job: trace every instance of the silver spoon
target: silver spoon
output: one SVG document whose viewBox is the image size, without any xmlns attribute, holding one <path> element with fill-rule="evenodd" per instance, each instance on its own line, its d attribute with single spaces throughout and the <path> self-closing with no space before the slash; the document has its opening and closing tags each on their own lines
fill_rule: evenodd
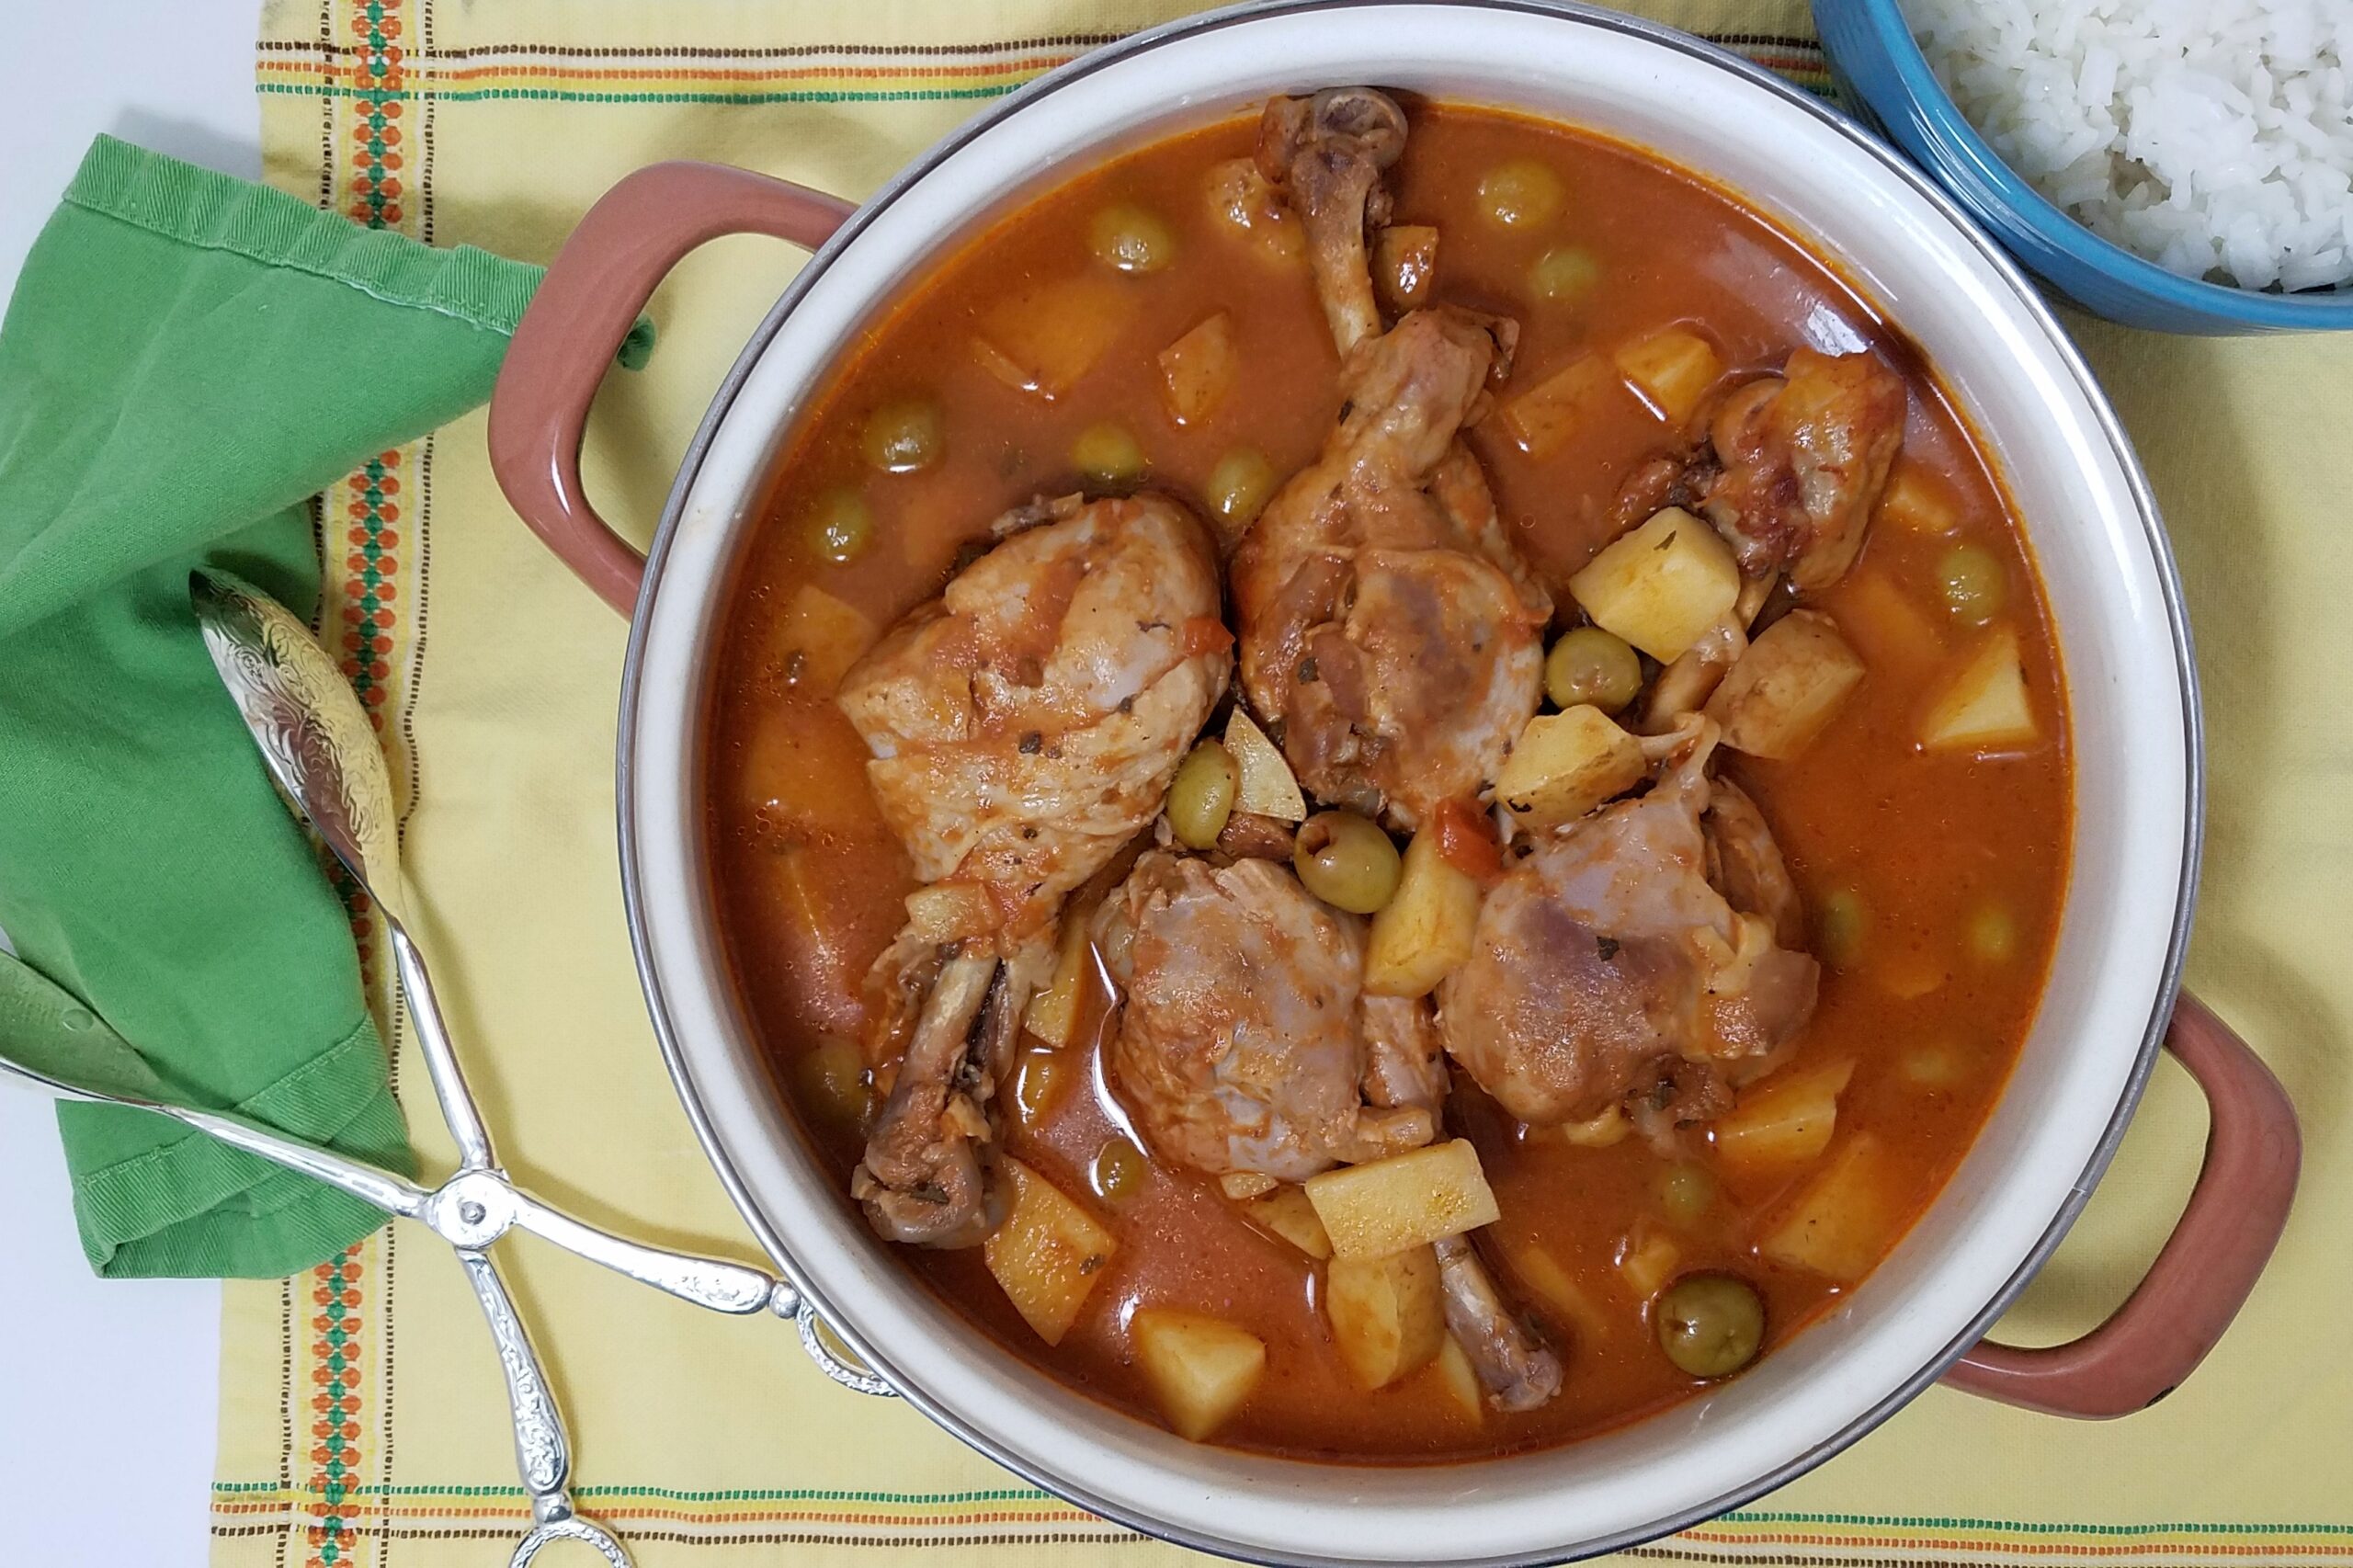
<svg viewBox="0 0 2353 1568">
<path fill-rule="evenodd" d="M 584 1540 L 620 1568 L 627 1557 L 607 1531 L 576 1517 L 568 1491 L 569 1452 L 563 1424 L 542 1369 L 486 1247 L 516 1224 L 625 1274 L 719 1311 L 805 1316 L 797 1290 L 758 1269 L 637 1245 L 561 1214 L 512 1186 L 496 1160 L 488 1130 L 465 1081 L 421 954 L 405 926 L 410 906 L 401 868 L 389 770 L 373 728 L 338 668 L 299 619 L 268 597 L 228 575 L 192 573 L 191 597 L 208 651 L 279 787 L 382 912 L 399 977 L 437 1100 L 460 1152 L 459 1173 L 422 1201 L 418 1216 L 455 1246 L 497 1342 L 513 1412 L 518 1468 L 532 1501 L 535 1526 L 513 1559 L 519 1568 L 550 1539 Z"/>
<path fill-rule="evenodd" d="M 530 1497 L 534 1523 L 510 1560 L 510 1568 L 523 1568 L 552 1539 L 578 1539 L 600 1552 L 614 1568 L 631 1568 L 626 1551 L 601 1527 L 575 1516 L 568 1490 L 569 1453 L 563 1422 L 535 1353 L 494 1264 L 481 1249 L 458 1239 L 483 1227 L 464 1221 L 463 1210 L 483 1208 L 456 1190 L 464 1175 L 435 1192 L 394 1173 L 301 1142 L 234 1113 L 190 1108 L 153 1096 L 167 1092 L 133 1049 L 68 994 L 9 955 L 0 954 L 0 1033 L 9 1054 L 0 1056 L 0 1076 L 15 1077 L 63 1099 L 124 1106 L 162 1115 L 290 1169 L 297 1170 L 401 1217 L 418 1221 L 453 1242 L 490 1323 L 508 1387 L 519 1472 Z"/>
<path fill-rule="evenodd" d="M 803 1348 L 830 1378 L 854 1392 L 886 1396 L 896 1392 L 881 1376 L 844 1359 L 824 1339 L 813 1307 L 791 1283 L 749 1267 L 635 1244 L 564 1213 L 514 1185 L 496 1163 L 487 1130 L 465 1082 L 420 953 L 403 923 L 409 907 L 400 869 L 389 772 L 371 726 L 335 663 L 291 612 L 228 574 L 191 573 L 190 594 L 208 650 L 279 787 L 384 913 L 401 983 L 439 1106 L 460 1148 L 460 1168 L 437 1188 L 284 1134 L 234 1113 L 184 1107 L 135 1050 L 69 994 L 0 949 L 0 1073 L 61 1098 L 120 1105 L 164 1116 L 431 1229 L 455 1248 L 488 1319 L 508 1389 L 519 1471 L 531 1499 L 534 1525 L 516 1549 L 509 1568 L 525 1568 L 551 1540 L 572 1538 L 593 1547 L 615 1568 L 630 1568 L 630 1557 L 608 1530 L 577 1516 L 569 1493 L 569 1442 L 543 1370 L 487 1248 L 517 1226 L 613 1270 L 701 1306 L 740 1315 L 767 1311 L 795 1322 Z"/>
</svg>

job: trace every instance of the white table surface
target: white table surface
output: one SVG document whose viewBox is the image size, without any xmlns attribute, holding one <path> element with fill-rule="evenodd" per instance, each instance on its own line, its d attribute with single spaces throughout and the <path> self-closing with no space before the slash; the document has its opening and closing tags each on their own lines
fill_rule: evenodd
<svg viewBox="0 0 2353 1568">
<path fill-rule="evenodd" d="M 0 1563 L 14 1568 L 197 1568 L 207 1560 L 206 1510 L 215 1440 L 220 1288 L 210 1281 L 97 1281 L 79 1252 L 51 1106 L 29 1095 L 0 1086 Z M 251 62 L 256 9 L 246 0 L 0 0 L 0 288 L 12 287 L 25 254 L 93 136 L 102 131 L 229 172 L 252 176 L 260 163 Z"/>
</svg>

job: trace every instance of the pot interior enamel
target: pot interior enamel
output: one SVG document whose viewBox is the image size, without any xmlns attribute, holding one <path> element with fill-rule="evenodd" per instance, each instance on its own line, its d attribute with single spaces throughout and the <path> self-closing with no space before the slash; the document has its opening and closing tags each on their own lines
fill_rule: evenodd
<svg viewBox="0 0 2353 1568">
<path fill-rule="evenodd" d="M 1742 1500 L 1866 1431 L 1970 1343 L 2073 1217 L 2137 1095 L 2172 983 L 2196 831 L 2194 716 L 2168 559 L 2128 449 L 2084 369 L 2027 285 L 1923 183 L 1817 106 L 1671 33 L 1597 14 L 1536 8 L 1375 5 L 1290 6 L 1196 19 L 1079 62 L 1007 102 L 871 203 L 796 284 L 721 399 L 674 495 L 634 634 L 621 736 L 623 835 L 632 923 L 656 1022 L 697 1126 L 752 1225 L 849 1343 L 936 1419 L 1046 1486 L 1111 1516 L 1213 1551 L 1290 1562 L 1550 1561 L 1655 1534 Z M 1286 1461 L 1190 1444 L 1068 1392 L 1024 1369 L 935 1299 L 864 1229 L 783 1114 L 731 991 L 703 868 L 699 729 L 723 582 L 780 439 L 863 316 L 1013 193 L 1162 133 L 1245 109 L 1266 96 L 1358 81 L 1528 111 L 1603 130 L 1715 178 L 1834 262 L 1928 352 L 2011 487 L 2044 579 L 2072 698 L 2077 816 L 2072 878 L 2051 983 L 2009 1090 L 1941 1199 L 1847 1303 L 1739 1379 L 1657 1416 L 1572 1447 L 1467 1465 L 1358 1468 Z"/>
</svg>

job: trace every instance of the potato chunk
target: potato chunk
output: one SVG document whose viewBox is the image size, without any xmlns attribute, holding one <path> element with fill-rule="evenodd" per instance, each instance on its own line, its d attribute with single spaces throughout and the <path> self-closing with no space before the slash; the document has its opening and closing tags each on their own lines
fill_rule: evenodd
<svg viewBox="0 0 2353 1568">
<path fill-rule="evenodd" d="M 1439 233 L 1435 227 L 1424 225 L 1390 225 L 1381 230 L 1376 239 L 1372 267 L 1374 280 L 1383 306 L 1392 313 L 1401 314 L 1429 302 L 1433 293 Z"/>
<path fill-rule="evenodd" d="M 1613 358 L 1620 374 L 1671 424 L 1679 425 L 1688 418 L 1723 369 L 1722 358 L 1710 340 L 1689 328 L 1678 326 L 1664 329 L 1616 349 Z"/>
<path fill-rule="evenodd" d="M 1003 921 L 986 889 L 975 882 L 953 881 L 924 886 L 906 896 L 907 927 L 913 935 L 928 941 L 949 942 L 994 931 Z"/>
<path fill-rule="evenodd" d="M 2017 633 L 2006 629 L 1995 632 L 1977 649 L 1927 710 L 1922 724 L 1921 744 L 1928 749 L 1996 749 L 2028 744 L 2040 735 L 2024 677 Z"/>
<path fill-rule="evenodd" d="M 1493 1222 L 1500 1214 L 1472 1144 L 1466 1140 L 1456 1140 L 1358 1165 L 1343 1167 L 1311 1177 L 1304 1187 L 1330 1238 L 1336 1258 L 1377 1259 Z"/>
<path fill-rule="evenodd" d="M 863 741 L 840 711 L 829 703 L 812 709 L 794 704 L 769 705 L 758 710 L 745 747 L 738 780 L 742 804 L 769 831 L 790 842 L 807 842 L 887 832 L 871 792 L 864 783 L 869 755 Z"/>
<path fill-rule="evenodd" d="M 1859 1280 L 1893 1243 L 1905 1217 L 1902 1190 L 1884 1149 L 1870 1133 L 1858 1133 L 1850 1139 L 1758 1245 L 1761 1253 L 1774 1261 L 1811 1270 L 1845 1284 Z"/>
<path fill-rule="evenodd" d="M 1221 311 L 1204 320 L 1166 347 L 1157 356 L 1165 403 L 1172 419 L 1179 426 L 1196 425 L 1209 418 L 1229 395 L 1239 369 L 1239 356 L 1228 314 Z"/>
<path fill-rule="evenodd" d="M 1420 1369 L 1437 1356 L 1447 1336 L 1438 1265 L 1433 1248 L 1424 1245 L 1376 1259 L 1332 1258 L 1327 1270 L 1324 1301 L 1340 1354 L 1359 1383 L 1367 1389 L 1380 1389 Z"/>
<path fill-rule="evenodd" d="M 1710 525 L 1679 507 L 1667 507 L 1606 548 L 1569 581 L 1571 594 L 1596 623 L 1662 663 L 1671 663 L 1732 611 L 1741 593 L 1740 571 L 1729 547 Z"/>
<path fill-rule="evenodd" d="M 1053 401 L 1069 392 L 1127 329 L 1140 307 L 1139 296 L 1120 278 L 1088 274 L 1028 286 L 984 313 L 972 345 L 978 361 L 1006 385 Z"/>
<path fill-rule="evenodd" d="M 1483 1421 L 1485 1403 L 1478 1376 L 1458 1341 L 1449 1335 L 1444 1339 L 1434 1363 L 1437 1377 L 1449 1396 L 1474 1421 Z"/>
<path fill-rule="evenodd" d="M 1733 1109 L 1715 1123 L 1715 1143 L 1720 1157 L 1729 1165 L 1748 1167 L 1793 1165 L 1815 1158 L 1826 1148 L 1835 1131 L 1838 1098 L 1853 1075 L 1854 1062 L 1849 1059 L 1778 1074 L 1740 1093 Z"/>
<path fill-rule="evenodd" d="M 876 641 L 880 631 L 871 617 L 812 583 L 799 586 L 773 623 L 769 642 L 788 684 L 830 697 L 846 672 Z"/>
<path fill-rule="evenodd" d="M 1292 267 L 1304 259 L 1307 248 L 1303 228 L 1284 194 L 1267 180 L 1252 157 L 1247 155 L 1213 165 L 1208 172 L 1204 189 L 1211 220 L 1264 261 Z"/>
<path fill-rule="evenodd" d="M 1014 1203 L 1005 1221 L 984 1244 L 985 1263 L 1023 1317 L 1048 1345 L 1059 1344 L 1118 1248 L 1114 1235 L 1080 1205 L 1023 1163 L 1007 1158 L 1003 1166 L 1014 1188 Z"/>
<path fill-rule="evenodd" d="M 1732 668 L 1707 704 L 1705 713 L 1722 727 L 1723 744 L 1751 756 L 1786 761 L 1801 755 L 1833 720 L 1866 674 L 1865 666 L 1826 615 L 1801 608 L 1791 612 L 1759 634 Z"/>
<path fill-rule="evenodd" d="M 1549 1251 L 1532 1244 L 1510 1255 L 1510 1262 L 1518 1278 L 1541 1302 L 1552 1309 L 1557 1319 L 1569 1326 L 1590 1344 L 1609 1337 L 1612 1322 Z"/>
<path fill-rule="evenodd" d="M 1927 535 L 1944 535 L 1953 533 L 1961 525 L 1959 503 L 1948 483 L 1917 462 L 1898 456 L 1873 514 L 1873 522 Z"/>
<path fill-rule="evenodd" d="M 1673 1239 L 1658 1232 L 1639 1228 L 1620 1243 L 1616 1261 L 1622 1279 L 1637 1301 L 1648 1301 L 1670 1280 L 1680 1260 L 1680 1250 Z"/>
<path fill-rule="evenodd" d="M 1254 1224 L 1292 1244 L 1310 1258 L 1323 1260 L 1332 1257 L 1332 1245 L 1322 1221 L 1304 1191 L 1297 1185 L 1284 1184 L 1242 1206 L 1244 1214 Z"/>
<path fill-rule="evenodd" d="M 1063 913 L 1055 965 L 1050 984 L 1032 997 L 1025 1015 L 1024 1028 L 1048 1044 L 1061 1049 L 1071 1042 L 1087 990 L 1095 982 L 1091 944 L 1088 930 L 1091 903 L 1074 903 Z"/>
<path fill-rule="evenodd" d="M 1501 416 L 1504 428 L 1529 457 L 1541 461 L 1559 450 L 1589 418 L 1597 403 L 1619 385 L 1608 361 L 1590 354 L 1581 357 L 1506 404 Z"/>
<path fill-rule="evenodd" d="M 1238 704 L 1232 711 L 1223 738 L 1225 748 L 1235 763 L 1238 776 L 1234 808 L 1238 812 L 1267 816 L 1292 823 L 1302 822 L 1307 814 L 1304 798 L 1286 758 L 1259 727 Z"/>
<path fill-rule="evenodd" d="M 1843 633 L 1848 636 L 1868 665 L 1907 679 L 1928 669 L 1943 657 L 1946 646 L 1936 626 L 1911 597 L 1884 573 L 1867 564 L 1851 571 L 1840 585 L 1837 619 Z"/>
<path fill-rule="evenodd" d="M 1425 995 L 1471 955 L 1480 903 L 1478 881 L 1448 860 L 1440 849 L 1440 835 L 1427 828 L 1411 840 L 1404 855 L 1399 885 L 1390 903 L 1372 916 L 1362 986 L 1367 994 L 1413 997 Z"/>
<path fill-rule="evenodd" d="M 1131 1332 L 1141 1364 L 1174 1428 L 1179 1435 L 1197 1442 L 1207 1437 L 1244 1403 L 1263 1375 L 1267 1356 L 1264 1341 L 1230 1323 L 1202 1314 L 1165 1308 L 1142 1308 L 1131 1317 Z"/>
<path fill-rule="evenodd" d="M 1640 781 L 1648 768 L 1639 742 L 1594 706 L 1580 704 L 1558 713 L 1532 717 L 1496 777 L 1495 794 L 1521 825 L 1537 832 L 1576 819 Z"/>
</svg>

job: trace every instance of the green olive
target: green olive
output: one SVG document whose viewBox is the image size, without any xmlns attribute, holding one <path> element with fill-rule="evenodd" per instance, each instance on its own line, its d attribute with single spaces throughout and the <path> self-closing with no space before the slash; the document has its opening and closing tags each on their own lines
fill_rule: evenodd
<svg viewBox="0 0 2353 1568">
<path fill-rule="evenodd" d="M 1181 762 L 1171 783 L 1165 808 L 1172 833 L 1189 848 L 1205 851 L 1214 847 L 1233 812 L 1238 787 L 1238 770 L 1232 757 L 1221 743 L 1210 739 L 1198 744 Z"/>
<path fill-rule="evenodd" d="M 1961 1085 L 1970 1074 L 1970 1063 L 1958 1046 L 1948 1040 L 1936 1040 L 1915 1045 L 1906 1050 L 1900 1058 L 1899 1066 L 1903 1076 L 1915 1086 L 1934 1090 L 1951 1090 Z"/>
<path fill-rule="evenodd" d="M 1860 955 L 1868 924 L 1868 911 L 1859 894 L 1852 889 L 1837 889 L 1824 897 L 1817 909 L 1815 922 L 1816 956 L 1835 971 L 1852 967 Z"/>
<path fill-rule="evenodd" d="M 1531 229 L 1555 217 L 1564 203 L 1564 188 L 1559 176 L 1548 165 L 1531 159 L 1516 159 L 1499 165 L 1483 175 L 1476 187 L 1482 211 L 1495 223 L 1508 229 Z"/>
<path fill-rule="evenodd" d="M 943 417 L 938 404 L 925 399 L 905 399 L 880 405 L 869 415 L 861 433 L 863 452 L 870 466 L 886 472 L 902 473 L 921 470 L 938 460 L 943 449 Z"/>
<path fill-rule="evenodd" d="M 1663 1351 L 1679 1369 L 1698 1379 L 1718 1379 L 1733 1375 L 1752 1361 L 1762 1345 L 1765 1324 L 1764 1303 L 1756 1290 L 1745 1281 L 1726 1274 L 1702 1273 L 1680 1278 L 1659 1298 L 1655 1310 L 1656 1333 Z"/>
<path fill-rule="evenodd" d="M 1142 476 L 1146 464 L 1143 451 L 1133 434 L 1118 422 L 1106 421 L 1090 426 L 1080 433 L 1070 449 L 1070 461 L 1084 476 L 1099 486 L 1114 488 L 1130 485 Z"/>
<path fill-rule="evenodd" d="M 1975 544 L 1961 544 L 1945 552 L 1938 564 L 1938 581 L 1947 607 L 1955 619 L 1970 626 L 1986 626 L 1999 615 L 2007 600 L 2007 580 L 2002 562 L 1989 550 Z"/>
<path fill-rule="evenodd" d="M 862 1056 L 856 1043 L 838 1036 L 824 1035 L 801 1057 L 798 1067 L 804 1105 L 817 1117 L 828 1122 L 855 1126 L 863 1121 L 870 1101 Z"/>
<path fill-rule="evenodd" d="M 1176 244 L 1174 230 L 1159 215 L 1133 203 L 1115 203 L 1097 210 L 1089 226 L 1089 246 L 1097 258 L 1120 271 L 1131 274 L 1149 274 L 1165 268 L 1174 259 Z"/>
<path fill-rule="evenodd" d="M 1325 811 L 1310 817 L 1298 830 L 1293 855 L 1294 869 L 1309 892 L 1337 908 L 1362 915 L 1372 915 L 1387 903 L 1395 892 L 1402 873 L 1399 853 L 1388 835 L 1370 820 L 1348 811 Z"/>
<path fill-rule="evenodd" d="M 1630 645 L 1621 639 L 1597 627 L 1585 626 L 1570 630 L 1553 643 L 1544 665 L 1545 693 L 1563 710 L 1586 703 L 1613 714 L 1624 709 L 1637 695 L 1642 682 L 1641 662 Z"/>
<path fill-rule="evenodd" d="M 1662 1208 L 1669 1221 L 1687 1232 L 1697 1226 L 1712 1204 L 1716 1195 L 1716 1181 L 1704 1166 L 1687 1161 L 1669 1165 L 1659 1178 L 1659 1195 Z"/>
<path fill-rule="evenodd" d="M 1989 903 L 1980 908 L 1971 916 L 1967 929 L 1967 941 L 1972 953 L 1982 961 L 1994 964 L 2006 961 L 2015 954 L 2018 938 L 2017 920 L 2006 907 L 1997 903 Z"/>
<path fill-rule="evenodd" d="M 856 559 L 870 545 L 873 530 L 872 514 L 862 496 L 854 489 L 837 486 L 822 496 L 810 514 L 804 533 L 811 551 L 823 560 L 841 565 Z"/>
<path fill-rule="evenodd" d="M 1207 486 L 1207 498 L 1218 517 L 1239 528 L 1252 522 L 1276 489 L 1279 478 L 1267 456 L 1255 449 L 1242 448 L 1224 453 L 1213 469 Z"/>
<path fill-rule="evenodd" d="M 1600 278 L 1599 263 L 1590 251 L 1579 246 L 1558 246 L 1546 250 L 1531 266 L 1528 274 L 1530 291 L 1538 298 L 1556 303 L 1573 302 L 1586 296 Z"/>
<path fill-rule="evenodd" d="M 1115 1136 L 1104 1144 L 1098 1153 L 1091 1174 L 1091 1185 L 1097 1195 L 1108 1201 L 1116 1202 L 1131 1195 L 1141 1187 L 1147 1174 L 1147 1162 L 1142 1151 L 1125 1137 Z"/>
</svg>

